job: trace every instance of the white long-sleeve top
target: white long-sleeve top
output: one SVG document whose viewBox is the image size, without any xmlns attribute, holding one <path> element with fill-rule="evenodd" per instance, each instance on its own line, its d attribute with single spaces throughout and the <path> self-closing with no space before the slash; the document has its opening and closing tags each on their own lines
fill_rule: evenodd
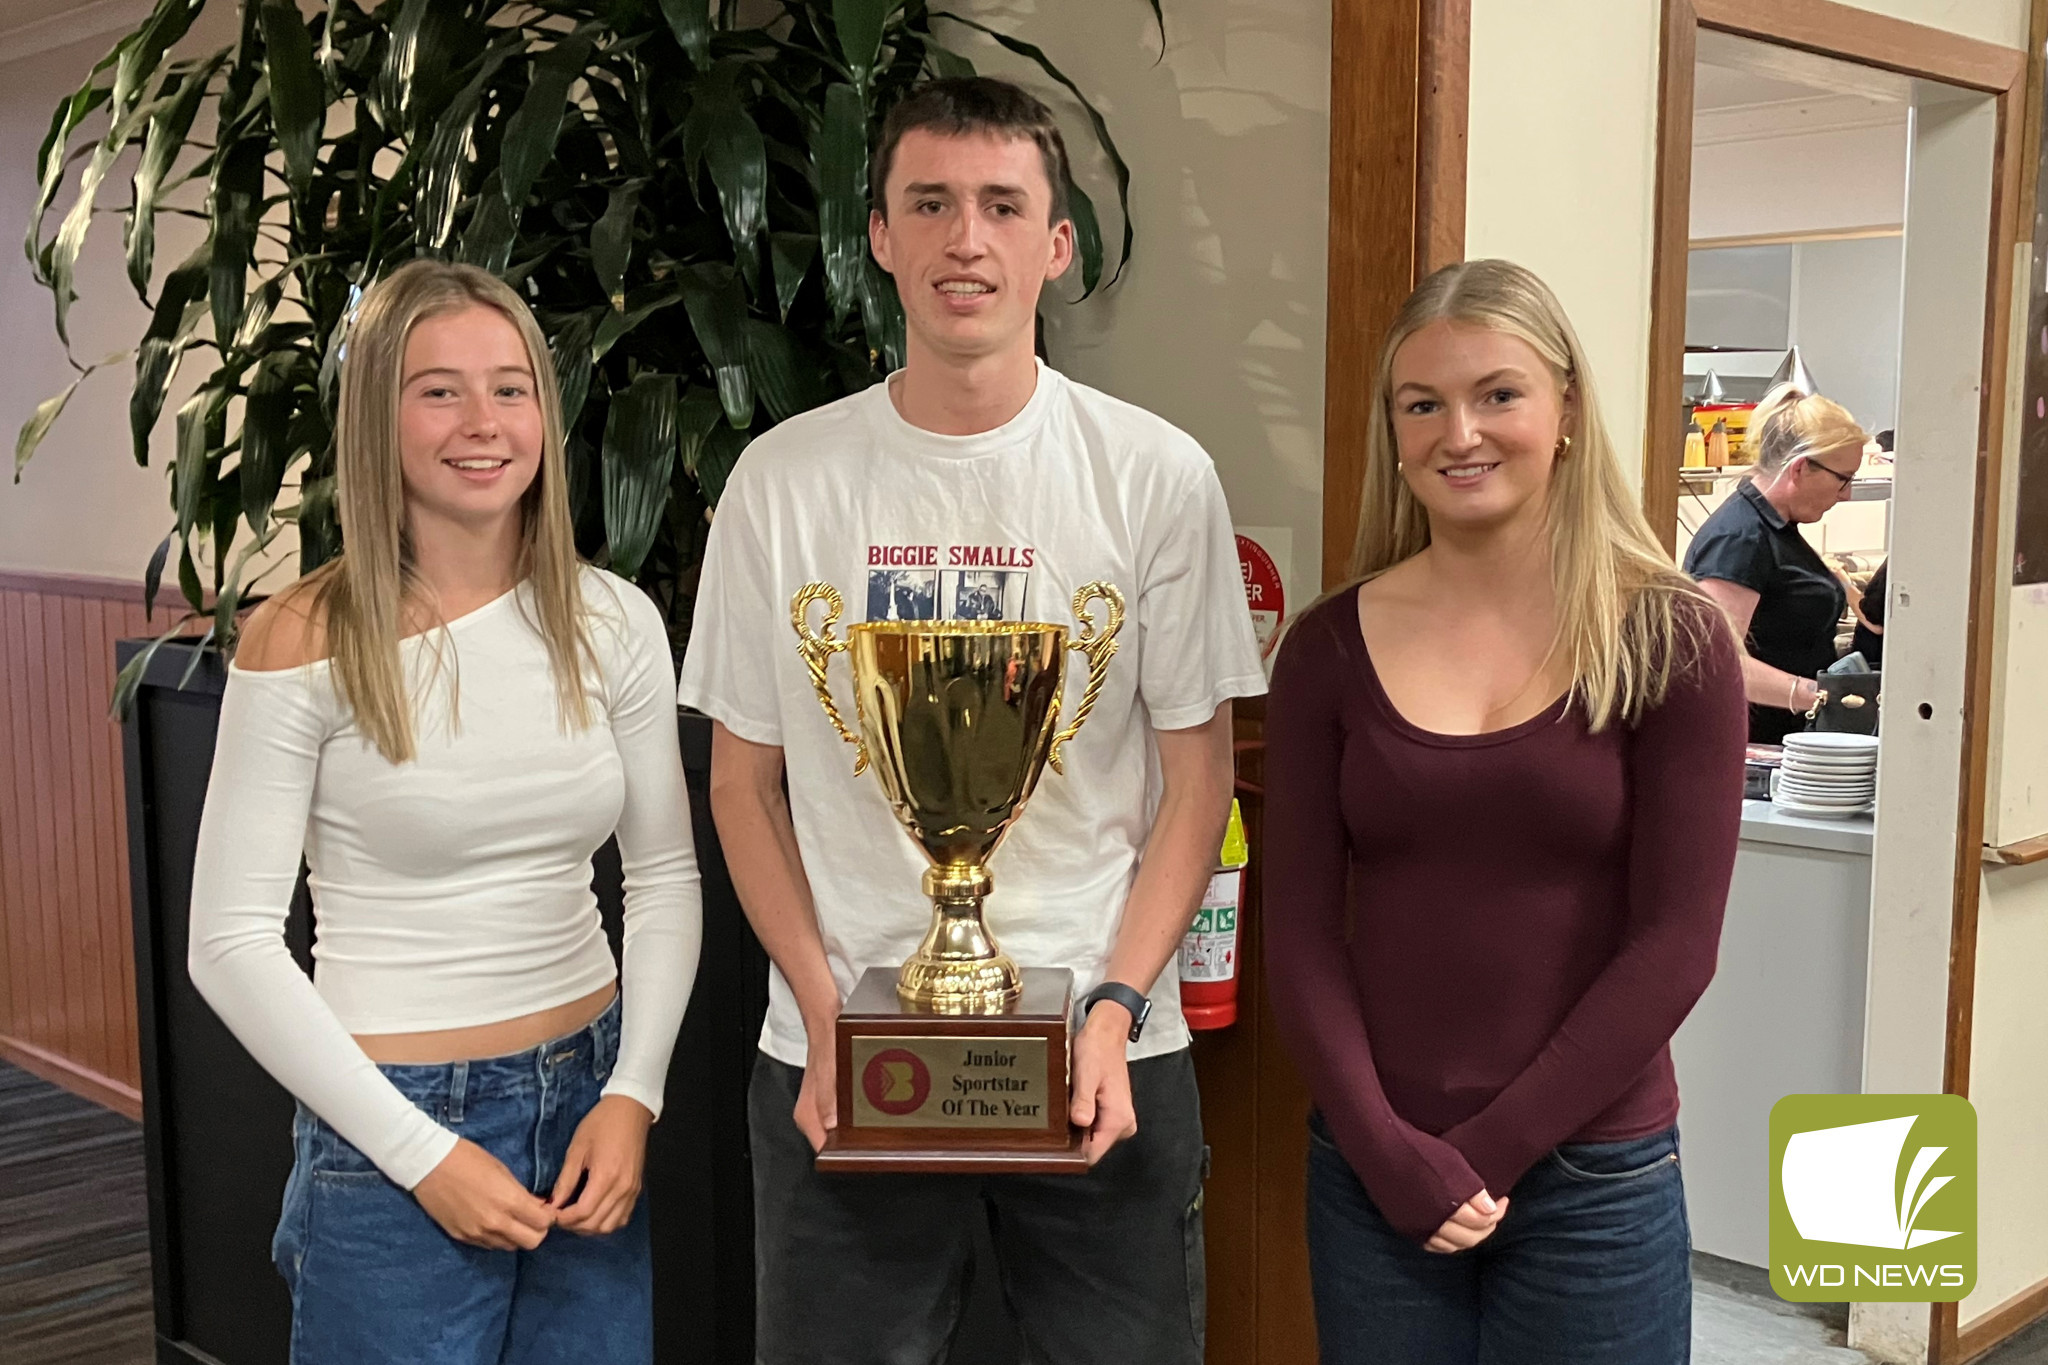
<svg viewBox="0 0 2048 1365">
<path fill-rule="evenodd" d="M 404 1098 L 350 1035 L 443 1030 L 516 1018 L 581 998 L 623 975 L 620 1055 L 603 1093 L 629 1096 L 659 1115 L 668 1063 L 695 976 L 701 940 L 700 886 L 677 736 L 673 658 L 657 608 L 634 585 L 590 567 L 580 580 L 599 668 L 585 673 L 593 725 L 579 731 L 560 722 L 553 676 L 525 586 L 400 646 L 415 700 L 416 759 L 394 766 L 359 732 L 324 660 L 275 672 L 230 668 L 195 861 L 188 966 L 194 984 L 260 1065 L 403 1188 L 414 1188 L 454 1147 L 458 1137 Z M 616 832 L 625 882 L 623 973 L 615 972 L 591 887 L 591 855 Z M 282 934 L 303 851 L 315 909 L 314 977 L 309 981 L 290 955 Z"/>
</svg>

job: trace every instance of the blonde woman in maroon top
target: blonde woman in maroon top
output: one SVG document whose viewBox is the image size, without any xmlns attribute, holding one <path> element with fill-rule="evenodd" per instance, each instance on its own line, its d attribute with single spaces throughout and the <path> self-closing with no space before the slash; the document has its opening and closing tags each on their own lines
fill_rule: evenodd
<svg viewBox="0 0 2048 1365">
<path fill-rule="evenodd" d="M 1552 293 L 1524 268 L 1478 260 L 1437 271 L 1410 298 L 1390 331 L 1378 370 L 1353 584 L 1296 621 L 1277 661 L 1269 706 L 1264 900 L 1273 1007 L 1313 1095 L 1307 1228 L 1323 1362 L 1347 1365 L 1667 1365 L 1689 1359 L 1690 1279 L 1669 1039 L 1710 980 L 1739 827 L 1746 717 L 1737 645 L 1722 616 L 1672 564 L 1650 532 L 1601 422 L 1583 349 Z"/>
</svg>

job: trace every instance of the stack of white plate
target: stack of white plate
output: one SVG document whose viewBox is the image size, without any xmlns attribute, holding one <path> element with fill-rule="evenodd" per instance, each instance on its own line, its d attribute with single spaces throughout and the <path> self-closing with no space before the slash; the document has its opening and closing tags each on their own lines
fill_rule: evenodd
<svg viewBox="0 0 2048 1365">
<path fill-rule="evenodd" d="M 1868 811 L 1874 802 L 1879 740 L 1873 736 L 1838 733 L 1798 733 L 1785 736 L 1783 760 L 1771 783 L 1773 804 L 1791 813 L 1822 818 L 1848 818 Z"/>
</svg>

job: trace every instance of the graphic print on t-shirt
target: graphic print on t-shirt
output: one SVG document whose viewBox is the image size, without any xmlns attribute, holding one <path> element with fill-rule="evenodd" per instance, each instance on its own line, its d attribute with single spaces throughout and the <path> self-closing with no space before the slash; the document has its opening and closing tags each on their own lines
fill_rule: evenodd
<svg viewBox="0 0 2048 1365">
<path fill-rule="evenodd" d="M 867 547 L 867 620 L 1025 620 L 1029 583 L 1037 555 L 1035 547 L 985 544 L 898 544 Z"/>
</svg>

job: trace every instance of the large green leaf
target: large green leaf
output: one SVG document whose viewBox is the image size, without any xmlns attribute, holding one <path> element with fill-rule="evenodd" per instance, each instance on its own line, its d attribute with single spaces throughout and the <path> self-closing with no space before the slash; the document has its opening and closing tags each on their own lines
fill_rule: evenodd
<svg viewBox="0 0 2048 1365">
<path fill-rule="evenodd" d="M 138 465 L 148 465 L 150 436 L 159 417 L 180 360 L 201 320 L 205 317 L 210 265 L 210 247 L 204 243 L 166 279 L 149 327 L 136 352 L 136 378 L 130 401 L 130 425 L 135 457 Z"/>
<path fill-rule="evenodd" d="M 77 295 L 73 286 L 77 260 L 93 217 L 97 191 L 123 146 L 110 138 L 95 148 L 80 181 L 77 197 L 61 224 L 52 249 L 49 268 L 50 287 L 55 301 L 55 326 L 60 339 L 69 345 L 68 312 Z"/>
<path fill-rule="evenodd" d="M 785 326 L 749 317 L 744 325 L 748 371 L 755 389 L 775 422 L 820 405 L 829 398 L 823 368 L 801 348 Z"/>
<path fill-rule="evenodd" d="M 872 81 L 888 19 L 901 6 L 902 0 L 832 0 L 833 21 L 840 48 L 857 91 L 865 103 Z"/>
<path fill-rule="evenodd" d="M 757 239 L 767 228 L 767 162 L 765 142 L 759 126 L 741 103 L 733 78 L 705 80 L 691 110 L 685 141 L 702 145 L 723 210 L 727 229 L 735 252 L 743 263 L 754 260 Z M 720 63 L 721 74 L 731 71 L 729 64 Z"/>
<path fill-rule="evenodd" d="M 395 120 L 409 140 L 424 140 L 431 131 L 440 131 L 443 116 L 472 51 L 468 5 L 441 0 L 403 0 L 384 50 L 384 63 L 377 73 L 376 90 L 383 112 L 379 121 Z"/>
<path fill-rule="evenodd" d="M 475 125 L 485 92 L 501 66 L 518 50 L 511 41 L 499 41 L 486 53 L 474 78 L 456 95 L 439 118 L 422 160 L 420 172 L 421 186 L 414 224 L 416 250 L 439 255 L 450 240 L 475 145 Z"/>
<path fill-rule="evenodd" d="M 246 355 L 256 350 L 282 298 L 282 282 L 272 278 L 261 286 L 254 297 L 249 300 L 239 321 L 231 345 L 232 353 L 237 357 Z"/>
<path fill-rule="evenodd" d="M 721 423 L 711 431 L 705 440 L 693 472 L 708 504 L 715 507 L 722 496 L 727 481 L 738 460 L 751 439 L 751 434 Z"/>
<path fill-rule="evenodd" d="M 311 34 L 301 20 L 295 0 L 262 0 L 261 21 L 264 35 L 272 123 L 285 160 L 287 180 L 295 194 L 304 195 L 315 172 L 325 115 L 325 85 L 313 52 Z"/>
<path fill-rule="evenodd" d="M 188 537 L 206 512 L 206 502 L 213 480 L 213 465 L 209 457 L 211 428 L 223 399 L 221 391 L 202 388 L 182 405 L 177 415 L 177 450 L 172 472 L 173 501 L 178 534 L 182 540 Z M 198 610 L 200 603 L 194 599 L 193 606 Z"/>
<path fill-rule="evenodd" d="M 860 297 L 863 264 L 868 258 L 867 116 L 864 103 L 851 86 L 835 83 L 825 89 L 820 116 L 812 134 L 812 150 L 819 197 L 819 221 L 828 297 L 837 325 L 853 309 Z"/>
<path fill-rule="evenodd" d="M 591 228 L 591 247 L 592 265 L 602 292 L 612 303 L 614 309 L 623 312 L 625 308 L 624 279 L 631 260 L 634 222 L 643 182 L 634 179 L 611 190 L 605 212 Z"/>
<path fill-rule="evenodd" d="M 80 384 L 97 370 L 126 358 L 126 352 L 115 354 L 93 365 L 82 367 L 76 379 L 59 394 L 39 405 L 18 434 L 14 478 L 18 484 L 23 469 Z"/>
<path fill-rule="evenodd" d="M 679 460 L 685 471 L 694 477 L 702 451 L 715 430 L 732 430 L 723 422 L 723 407 L 715 393 L 692 386 L 683 397 L 678 407 L 678 446 Z"/>
<path fill-rule="evenodd" d="M 862 277 L 860 298 L 863 323 L 871 354 L 886 372 L 901 368 L 905 361 L 906 325 L 900 299 L 893 279 L 869 257 Z"/>
<path fill-rule="evenodd" d="M 680 285 L 674 287 L 658 285 L 636 289 L 627 296 L 624 311 L 607 306 L 597 326 L 592 343 L 593 359 L 600 361 L 644 320 L 656 312 L 682 300 Z"/>
<path fill-rule="evenodd" d="M 565 431 L 575 429 L 588 395 L 593 364 L 594 312 L 586 311 L 571 316 L 559 325 L 552 340 L 553 360 L 561 406 L 561 422 Z"/>
<path fill-rule="evenodd" d="M 39 404 L 18 433 L 14 464 L 14 482 L 20 483 L 23 470 L 50 429 L 61 414 L 85 376 L 81 374 L 57 394 Z"/>
<path fill-rule="evenodd" d="M 634 578 L 653 543 L 668 496 L 670 472 L 677 450 L 677 410 L 675 376 L 643 373 L 624 391 L 613 395 L 604 434 L 602 451 L 604 519 L 613 572 Z"/>
<path fill-rule="evenodd" d="M 68 161 L 68 139 L 91 113 L 111 99 L 111 86 L 99 80 L 135 36 L 130 35 L 93 69 L 85 84 L 57 107 L 37 157 L 40 183 L 24 246 L 38 283 L 49 284 L 49 250 L 41 241 L 42 222 L 61 184 Z"/>
<path fill-rule="evenodd" d="M 308 573 L 333 559 L 341 548 L 340 529 L 335 503 L 336 478 L 329 474 L 308 482 L 302 487 L 301 499 L 293 519 L 298 531 L 300 547 L 300 573 Z"/>
<path fill-rule="evenodd" d="M 705 264 L 687 268 L 681 275 L 686 306 L 694 332 L 713 371 L 725 413 L 732 427 L 747 427 L 753 418 L 754 400 L 748 372 L 745 327 L 748 312 L 737 274 L 729 265 Z"/>
<path fill-rule="evenodd" d="M 116 63 L 112 94 L 112 115 L 117 123 L 137 104 L 142 90 L 148 86 L 165 54 L 189 29 L 192 19 L 204 6 L 206 0 L 159 0 L 149 18 L 123 48 Z"/>
<path fill-rule="evenodd" d="M 1083 298 L 1093 292 L 1099 283 L 1103 267 L 1103 244 L 1098 217 L 1091 198 L 1069 176 L 1067 187 L 1069 211 L 1074 230 L 1076 254 L 1082 272 Z"/>
<path fill-rule="evenodd" d="M 459 260 L 499 275 L 504 271 L 516 242 L 516 225 L 494 175 L 488 179 L 477 199 L 470 221 L 464 232 L 458 253 Z"/>
<path fill-rule="evenodd" d="M 177 574 L 180 591 L 192 613 L 201 613 L 204 609 L 204 594 L 196 562 L 192 554 L 189 539 L 180 536 Z"/>
<path fill-rule="evenodd" d="M 774 284 L 779 314 L 786 323 L 797 293 L 819 251 L 819 236 L 811 233 L 778 232 L 771 235 L 771 251 Z"/>
<path fill-rule="evenodd" d="M 257 225 L 261 210 L 266 141 L 257 136 L 237 140 L 221 158 L 213 176 L 210 198 L 212 233 L 210 241 L 210 300 L 216 338 L 231 338 L 242 314 L 248 273 L 253 262 Z"/>
<path fill-rule="evenodd" d="M 709 12 L 712 0 L 660 0 L 660 8 L 676 41 L 688 55 L 695 66 L 701 70 L 710 67 L 709 42 L 710 27 Z"/>
<path fill-rule="evenodd" d="M 160 589 L 162 575 L 175 534 L 171 533 L 165 536 L 151 556 L 146 567 L 144 579 L 144 602 L 146 619 L 153 618 L 154 603 Z"/>
<path fill-rule="evenodd" d="M 1110 283 L 1115 284 L 1128 260 L 1134 239 L 1129 197 L 1131 174 L 1102 114 L 1082 93 L 1077 85 L 1058 68 L 1041 48 L 1013 37 L 984 23 L 955 13 L 934 11 L 930 17 L 947 19 L 986 34 L 1004 48 L 1032 61 L 1049 77 L 1068 90 L 1086 113 L 1098 143 L 1109 160 L 1116 180 L 1123 225 L 1120 255 Z"/>
<path fill-rule="evenodd" d="M 197 111 L 212 79 L 226 59 L 228 50 L 222 49 L 203 62 L 171 78 L 170 99 L 149 121 L 143 149 L 133 181 L 133 200 L 126 223 L 126 248 L 129 279 L 145 302 L 154 266 L 155 230 L 159 194 L 177 156 L 184 147 Z"/>
<path fill-rule="evenodd" d="M 586 29 L 579 29 L 542 53 L 534 62 L 527 93 L 506 126 L 499 162 L 502 196 L 512 209 L 522 208 L 538 176 L 555 152 L 571 86 L 588 65 L 594 43 Z"/>
<path fill-rule="evenodd" d="M 296 350 L 280 350 L 264 357 L 259 364 L 245 400 L 240 463 L 240 511 L 253 533 L 264 534 L 292 454 L 292 420 L 297 401 L 296 385 L 311 382 L 311 361 Z"/>
</svg>

